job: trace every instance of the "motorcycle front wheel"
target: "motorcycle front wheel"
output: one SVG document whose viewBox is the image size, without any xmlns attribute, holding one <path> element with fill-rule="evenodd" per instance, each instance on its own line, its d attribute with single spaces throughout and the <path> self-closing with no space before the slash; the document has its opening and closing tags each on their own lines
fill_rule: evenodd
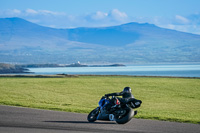
<svg viewBox="0 0 200 133">
<path fill-rule="evenodd" d="M 89 122 L 93 122 L 97 120 L 97 117 L 99 113 L 99 108 L 95 108 L 97 109 L 92 110 L 89 114 L 87 118 L 87 119 Z"/>
</svg>

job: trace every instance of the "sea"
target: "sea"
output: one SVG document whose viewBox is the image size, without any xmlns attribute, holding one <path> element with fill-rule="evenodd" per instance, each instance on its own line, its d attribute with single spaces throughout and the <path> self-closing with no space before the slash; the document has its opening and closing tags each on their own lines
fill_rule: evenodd
<svg viewBox="0 0 200 133">
<path fill-rule="evenodd" d="M 30 72 L 32 72 L 39 75 L 40 74 L 50 75 L 55 74 L 67 74 L 72 75 L 70 74 L 79 75 L 121 75 L 140 76 L 160 76 L 179 77 L 196 77 L 200 78 L 200 63 L 195 63 L 197 64 L 150 64 L 130 65 L 114 67 L 64 67 L 44 68 L 29 68 Z"/>
</svg>

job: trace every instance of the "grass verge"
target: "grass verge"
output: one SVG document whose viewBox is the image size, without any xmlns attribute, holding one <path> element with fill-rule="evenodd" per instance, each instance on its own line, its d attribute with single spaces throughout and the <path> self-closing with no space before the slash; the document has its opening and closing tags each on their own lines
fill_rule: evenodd
<svg viewBox="0 0 200 133">
<path fill-rule="evenodd" d="M 77 78 L 37 78 L 19 77 L 21 78 L 13 77 L 0 77 L 0 105 L 6 105 L 21 106 L 25 107 L 45 109 L 72 112 L 85 113 L 89 113 L 93 109 L 98 106 L 98 101 L 104 94 L 109 93 L 122 91 L 125 86 L 129 86 L 132 88 L 134 96 L 138 99 L 142 100 L 143 102 L 141 107 L 137 109 L 139 114 L 135 118 L 151 119 L 171 121 L 182 122 L 196 123 L 200 123 L 200 79 L 175 78 L 143 77 L 117 76 L 80 76 Z"/>
</svg>

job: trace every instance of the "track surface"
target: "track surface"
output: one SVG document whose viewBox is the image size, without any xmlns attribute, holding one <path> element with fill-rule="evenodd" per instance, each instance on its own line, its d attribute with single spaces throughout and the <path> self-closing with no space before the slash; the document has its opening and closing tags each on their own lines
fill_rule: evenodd
<svg viewBox="0 0 200 133">
<path fill-rule="evenodd" d="M 133 119 L 126 124 L 122 125 L 116 124 L 115 122 L 107 121 L 97 121 L 93 123 L 89 123 L 87 120 L 87 114 L 70 113 L 64 112 L 35 109 L 24 108 L 20 107 L 4 106 L 0 106 L 0 133 L 33 133 L 37 132 L 48 133 L 68 133 L 66 132 L 75 133 L 86 133 L 90 132 L 92 133 L 97 132 L 112 133 L 110 132 L 137 133 L 175 133 L 200 133 L 200 124 L 192 124 L 180 123 L 170 122 L 158 121 L 138 119 Z"/>
</svg>

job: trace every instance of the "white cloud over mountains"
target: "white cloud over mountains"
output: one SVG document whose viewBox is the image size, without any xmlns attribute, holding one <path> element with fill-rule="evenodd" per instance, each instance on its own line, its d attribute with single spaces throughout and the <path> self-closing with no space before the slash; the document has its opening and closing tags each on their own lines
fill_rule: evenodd
<svg viewBox="0 0 200 133">
<path fill-rule="evenodd" d="M 0 10 L 0 17 L 2 18 L 13 17 L 19 17 L 38 24 L 41 25 L 56 28 L 64 28 L 85 27 L 97 27 L 108 26 L 117 25 L 130 22 L 149 23 L 154 24 L 161 27 L 166 28 L 177 30 L 185 32 L 188 32 L 196 34 L 200 34 L 200 14 L 198 13 L 192 14 L 188 16 L 184 16 L 178 15 L 178 14 L 170 18 L 165 18 L 156 16 L 154 17 L 142 17 L 144 16 L 139 17 L 129 16 L 124 12 L 121 11 L 117 9 L 112 9 L 111 11 L 107 12 L 98 11 L 93 13 L 78 15 L 74 15 L 68 14 L 64 12 L 57 12 L 46 10 L 37 10 L 29 9 L 23 10 L 14 9 L 10 10 Z"/>
<path fill-rule="evenodd" d="M 176 21 L 180 24 L 189 24 L 190 22 L 191 21 L 186 18 L 182 16 L 178 15 L 175 16 Z"/>
<path fill-rule="evenodd" d="M 116 25 L 118 24 L 125 23 L 128 21 L 128 17 L 126 13 L 122 12 L 117 9 L 114 9 L 107 13 L 99 11 L 98 11 L 95 13 L 80 15 L 78 16 L 74 15 L 70 15 L 66 13 L 62 12 L 56 12 L 45 10 L 36 10 L 30 9 L 22 10 L 14 9 L 12 10 L 8 10 L 0 11 L 0 16 L 1 18 L 12 17 L 18 17 L 23 18 L 27 20 L 32 22 L 37 23 L 44 26 L 48 26 L 56 28 L 60 28 L 79 27 L 92 27 Z"/>
</svg>

